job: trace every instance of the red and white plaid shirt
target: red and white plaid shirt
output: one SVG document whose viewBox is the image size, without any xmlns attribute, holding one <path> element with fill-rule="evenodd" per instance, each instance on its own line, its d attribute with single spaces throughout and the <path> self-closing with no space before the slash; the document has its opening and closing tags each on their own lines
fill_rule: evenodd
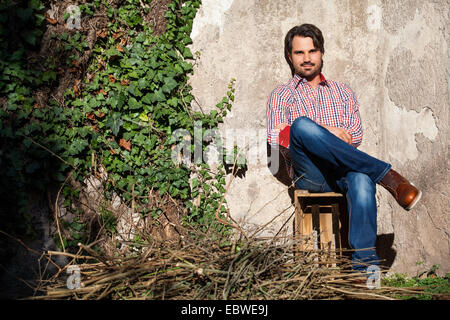
<svg viewBox="0 0 450 320">
<path fill-rule="evenodd" d="M 344 128 L 352 137 L 352 146 L 357 147 L 361 144 L 363 131 L 362 133 L 361 121 L 358 102 L 352 90 L 345 84 L 325 79 L 321 73 L 321 81 L 316 90 L 309 84 L 307 80 L 296 74 L 288 83 L 280 86 L 273 90 L 270 95 L 267 106 L 267 136 L 269 144 L 274 145 L 278 145 L 278 136 L 279 130 L 275 129 L 278 124 L 283 123 L 290 125 L 300 116 L 306 116 L 318 124 Z"/>
</svg>

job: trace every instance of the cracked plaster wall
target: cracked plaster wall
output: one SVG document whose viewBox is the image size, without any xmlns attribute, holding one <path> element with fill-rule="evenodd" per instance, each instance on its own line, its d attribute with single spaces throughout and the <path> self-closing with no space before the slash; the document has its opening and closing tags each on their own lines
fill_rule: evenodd
<svg viewBox="0 0 450 320">
<path fill-rule="evenodd" d="M 414 182 L 423 192 L 423 199 L 412 212 L 403 211 L 384 188 L 377 186 L 378 213 L 378 233 L 384 240 L 378 245 L 390 253 L 391 271 L 415 274 L 439 263 L 441 273 L 450 272 L 449 206 L 450 202 L 448 145 L 449 137 L 449 2 L 444 0 L 426 1 L 395 0 L 325 1 L 288 0 L 284 1 L 254 0 L 204 0 L 194 22 L 192 51 L 202 53 L 191 79 L 194 94 L 203 110 L 211 109 L 226 93 L 229 80 L 236 77 L 236 97 L 232 110 L 221 129 L 222 134 L 233 128 L 253 134 L 253 144 L 265 149 L 265 115 L 267 98 L 271 90 L 290 79 L 290 71 L 283 57 L 283 42 L 286 32 L 295 25 L 312 22 L 321 29 L 325 37 L 324 74 L 327 78 L 347 83 L 354 91 L 359 100 L 364 132 L 364 139 L 360 149 L 376 157 L 392 163 L 393 167 Z M 244 178 L 235 178 L 227 195 L 227 200 L 232 216 L 245 225 L 248 230 L 262 229 L 261 235 L 274 235 L 282 229 L 288 236 L 291 231 L 293 207 L 285 185 L 276 179 L 267 167 L 267 158 L 261 156 L 250 164 Z"/>
</svg>

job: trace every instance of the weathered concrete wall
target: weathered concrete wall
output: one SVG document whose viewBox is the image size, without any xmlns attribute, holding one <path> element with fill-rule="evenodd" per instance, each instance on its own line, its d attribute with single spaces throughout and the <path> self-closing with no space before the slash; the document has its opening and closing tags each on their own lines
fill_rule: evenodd
<svg viewBox="0 0 450 320">
<path fill-rule="evenodd" d="M 312 22 L 321 29 L 325 37 L 324 75 L 328 78 L 347 83 L 355 92 L 359 100 L 365 135 L 360 149 L 390 163 L 423 190 L 423 199 L 412 212 L 403 211 L 382 186 L 377 188 L 380 255 L 390 261 L 392 271 L 414 274 L 439 263 L 441 273 L 450 272 L 449 206 L 450 202 L 448 145 L 449 137 L 449 50 L 449 2 L 445 0 L 425 1 L 411 0 L 338 0 L 318 1 L 294 0 L 277 1 L 261 0 L 204 0 L 194 22 L 192 50 L 202 52 L 191 81 L 196 97 L 203 109 L 210 109 L 225 95 L 229 79 L 236 78 L 236 101 L 222 128 L 223 134 L 231 128 L 252 130 L 261 134 L 254 137 L 265 150 L 265 114 L 267 98 L 271 90 L 290 79 L 290 71 L 283 57 L 283 42 L 286 32 L 295 25 Z M 274 218 L 272 223 L 264 228 L 264 235 L 273 235 L 287 222 L 287 235 L 291 231 L 293 207 L 285 185 L 273 176 L 267 167 L 266 159 L 263 155 L 258 162 L 252 161 L 244 178 L 235 178 L 227 197 L 232 216 L 250 226 L 263 226 Z"/>
</svg>

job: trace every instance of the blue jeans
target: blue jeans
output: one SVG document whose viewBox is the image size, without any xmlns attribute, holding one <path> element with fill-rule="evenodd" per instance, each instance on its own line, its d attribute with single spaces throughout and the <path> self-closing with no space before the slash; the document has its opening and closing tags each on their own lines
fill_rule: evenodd
<svg viewBox="0 0 450 320">
<path fill-rule="evenodd" d="M 390 169 L 391 165 L 375 158 L 353 147 L 337 137 L 321 126 L 306 117 L 299 117 L 293 123 L 290 130 L 290 144 L 289 149 L 297 187 L 314 192 L 339 192 L 345 194 L 349 213 L 349 244 L 355 250 L 352 255 L 353 269 L 358 270 L 365 270 L 369 264 L 378 264 L 378 258 L 374 248 L 377 234 L 376 184 L 381 180 Z"/>
</svg>

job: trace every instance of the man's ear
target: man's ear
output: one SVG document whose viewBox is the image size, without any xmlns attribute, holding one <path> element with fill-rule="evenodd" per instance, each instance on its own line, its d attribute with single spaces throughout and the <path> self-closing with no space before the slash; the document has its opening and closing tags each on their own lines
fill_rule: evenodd
<svg viewBox="0 0 450 320">
<path fill-rule="evenodd" d="M 291 54 L 288 54 L 289 61 L 292 63 L 293 63 Z"/>
</svg>

